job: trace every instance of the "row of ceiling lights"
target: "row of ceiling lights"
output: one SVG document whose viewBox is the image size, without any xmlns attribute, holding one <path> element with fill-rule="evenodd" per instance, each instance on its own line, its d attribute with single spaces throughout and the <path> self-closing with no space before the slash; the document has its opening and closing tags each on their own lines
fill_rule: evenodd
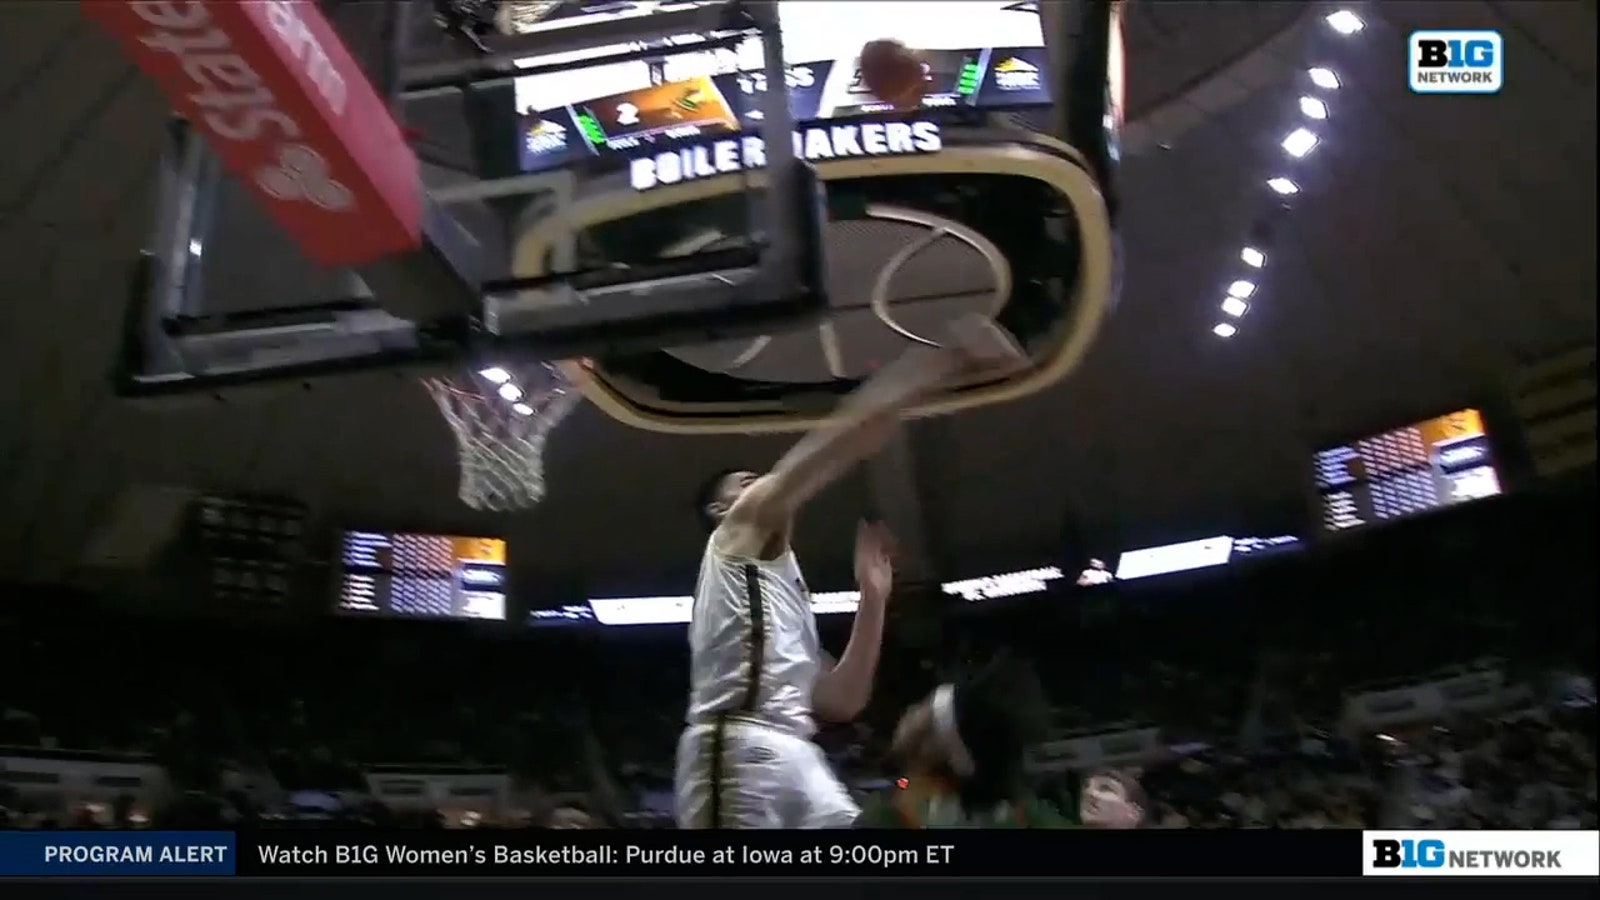
<svg viewBox="0 0 1600 900">
<path fill-rule="evenodd" d="M 1339 90 L 1341 83 L 1336 71 L 1324 66 L 1314 66 L 1305 72 L 1311 89 L 1298 98 L 1298 110 L 1301 122 L 1280 141 L 1280 147 L 1290 160 L 1303 159 L 1315 149 L 1321 140 L 1317 130 L 1329 117 L 1329 105 L 1320 95 Z M 1249 312 L 1250 302 L 1258 290 L 1257 274 L 1268 262 L 1264 248 L 1246 245 L 1239 252 L 1239 262 L 1250 271 L 1230 283 L 1219 308 L 1224 318 L 1213 326 L 1212 333 L 1221 338 L 1231 338 L 1239 332 L 1238 322 Z M 1356 35 L 1366 27 L 1364 21 L 1350 10 L 1339 10 L 1326 16 L 1323 21 L 1333 31 L 1344 36 Z M 1267 180 L 1266 187 L 1281 198 L 1300 194 L 1300 185 L 1287 175 L 1275 175 Z"/>
</svg>

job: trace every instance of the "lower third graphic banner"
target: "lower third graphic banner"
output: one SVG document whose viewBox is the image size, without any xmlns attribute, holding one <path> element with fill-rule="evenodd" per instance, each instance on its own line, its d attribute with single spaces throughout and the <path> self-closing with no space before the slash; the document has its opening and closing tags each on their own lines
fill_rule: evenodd
<svg viewBox="0 0 1600 900">
<path fill-rule="evenodd" d="M 1596 875 L 1596 832 L 1451 833 L 1429 832 L 1147 830 L 1129 833 L 1086 830 L 774 831 L 744 832 L 680 831 L 470 830 L 450 831 L 285 829 L 238 832 L 0 831 L 0 876 L 183 876 L 330 877 L 613 876 L 688 877 L 805 875 L 991 877 L 1003 876 L 1305 878 L 1392 874 Z"/>
</svg>

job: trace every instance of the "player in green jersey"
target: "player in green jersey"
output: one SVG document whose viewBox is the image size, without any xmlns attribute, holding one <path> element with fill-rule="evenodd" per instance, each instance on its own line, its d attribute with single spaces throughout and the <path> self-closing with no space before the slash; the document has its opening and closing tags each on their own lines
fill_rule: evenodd
<svg viewBox="0 0 1600 900">
<path fill-rule="evenodd" d="M 898 786 L 867 805 L 857 825 L 863 827 L 914 828 L 970 827 L 1007 828 L 1135 827 L 1142 821 L 1146 804 L 1135 780 L 1121 773 L 1100 772 L 1090 776 L 1084 783 L 1077 824 L 1029 791 L 1024 777 L 1027 747 L 1043 737 L 1050 707 L 1030 666 L 1002 658 L 964 679 L 941 685 L 905 712 L 897 726 L 890 753 L 906 772 Z"/>
</svg>

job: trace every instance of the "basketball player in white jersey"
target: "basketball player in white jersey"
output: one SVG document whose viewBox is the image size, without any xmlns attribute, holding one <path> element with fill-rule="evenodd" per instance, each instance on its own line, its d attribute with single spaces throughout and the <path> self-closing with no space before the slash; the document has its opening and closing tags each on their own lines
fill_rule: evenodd
<svg viewBox="0 0 1600 900">
<path fill-rule="evenodd" d="M 881 644 L 885 609 L 892 582 L 888 536 L 881 528 L 863 524 L 857 535 L 855 568 L 861 597 L 848 644 L 837 662 L 824 658 L 806 584 L 789 543 L 795 516 L 807 500 L 889 442 L 905 409 L 931 389 L 974 371 L 999 374 L 1025 364 L 1011 336 L 985 317 L 972 316 L 955 323 L 944 348 L 916 347 L 873 377 L 844 403 L 837 417 L 801 440 L 765 475 L 744 471 L 722 472 L 707 484 L 698 508 L 712 530 L 701 564 L 690 626 L 691 686 L 687 725 L 678 745 L 676 775 L 677 818 L 683 828 L 823 828 L 852 826 L 860 811 L 811 739 L 817 717 L 836 722 L 850 722 L 868 703 Z"/>
</svg>

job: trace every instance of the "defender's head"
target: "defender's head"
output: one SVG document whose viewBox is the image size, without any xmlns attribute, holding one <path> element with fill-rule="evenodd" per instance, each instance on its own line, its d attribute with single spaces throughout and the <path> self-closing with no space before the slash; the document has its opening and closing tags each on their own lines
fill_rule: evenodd
<svg viewBox="0 0 1600 900">
<path fill-rule="evenodd" d="M 1089 775 L 1082 785 L 1079 808 L 1080 823 L 1087 828 L 1118 829 L 1137 828 L 1143 821 L 1149 805 L 1144 790 L 1133 776 L 1120 771 L 1104 770 Z"/>
<path fill-rule="evenodd" d="M 967 677 L 938 687 L 906 711 L 896 728 L 890 753 L 911 770 L 943 776 L 958 786 L 964 807 L 975 808 L 1013 799 L 1022 786 L 1027 748 L 1042 737 L 1048 716 L 1048 705 L 1033 669 L 1016 661 L 1000 659 Z"/>
<path fill-rule="evenodd" d="M 696 511 L 707 531 L 714 531 L 737 499 L 758 477 L 757 472 L 741 469 L 725 469 L 717 472 L 702 485 L 696 497 Z"/>
</svg>

